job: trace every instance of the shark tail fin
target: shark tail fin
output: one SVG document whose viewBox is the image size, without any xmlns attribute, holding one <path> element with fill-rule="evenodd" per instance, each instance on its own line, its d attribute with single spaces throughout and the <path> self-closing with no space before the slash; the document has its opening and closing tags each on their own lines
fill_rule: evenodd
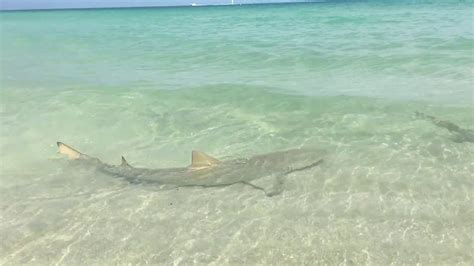
<svg viewBox="0 0 474 266">
<path fill-rule="evenodd" d="M 121 166 L 132 167 L 130 165 L 127 161 L 124 156 L 121 156 Z"/>
<path fill-rule="evenodd" d="M 85 155 L 75 149 L 61 142 L 57 142 L 58 149 L 59 153 L 64 155 L 68 156 L 69 159 L 74 160 L 78 159 L 84 156 Z"/>
<path fill-rule="evenodd" d="M 192 151 L 192 161 L 191 168 L 205 168 L 214 166 L 220 163 L 220 161 L 216 159 L 211 156 L 199 151 Z"/>
</svg>

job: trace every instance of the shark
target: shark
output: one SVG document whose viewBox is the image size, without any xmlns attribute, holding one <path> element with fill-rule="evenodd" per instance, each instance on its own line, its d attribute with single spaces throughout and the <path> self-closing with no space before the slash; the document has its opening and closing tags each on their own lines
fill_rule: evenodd
<svg viewBox="0 0 474 266">
<path fill-rule="evenodd" d="M 423 119 L 429 121 L 435 125 L 435 126 L 446 129 L 451 133 L 454 134 L 453 142 L 474 142 L 474 130 L 463 128 L 449 121 L 441 120 L 433 116 L 424 114 L 424 113 L 419 112 L 415 112 L 415 116 L 420 119 Z"/>
<path fill-rule="evenodd" d="M 271 197 L 282 193 L 285 177 L 293 173 L 307 170 L 318 166 L 323 162 L 324 150 L 301 148 L 280 151 L 244 158 L 221 161 L 201 151 L 191 151 L 191 165 L 184 167 L 154 169 L 134 167 L 122 156 L 120 164 L 114 165 L 103 162 L 99 159 L 80 152 L 76 149 L 62 142 L 57 142 L 58 152 L 73 161 L 77 161 L 95 168 L 96 170 L 109 176 L 121 178 L 132 184 L 155 184 L 162 185 L 170 189 L 184 187 L 200 187 L 204 188 L 221 187 L 242 184 L 264 192 L 266 196 Z M 265 185 L 255 184 L 257 179 L 267 179 L 272 180 Z"/>
</svg>

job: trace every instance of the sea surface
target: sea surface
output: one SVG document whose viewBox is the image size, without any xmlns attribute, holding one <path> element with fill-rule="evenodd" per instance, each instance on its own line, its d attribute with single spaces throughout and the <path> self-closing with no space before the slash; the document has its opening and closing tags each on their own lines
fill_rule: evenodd
<svg viewBox="0 0 474 266">
<path fill-rule="evenodd" d="M 458 142 L 453 133 L 413 114 L 417 111 L 454 123 L 467 130 L 474 130 L 474 48 L 473 3 L 469 1 L 368 1 L 362 2 L 342 1 L 319 3 L 235 6 L 0 12 L 0 265 L 172 264 L 177 265 L 191 264 L 372 265 L 474 265 L 473 142 Z M 239 184 L 217 188 L 192 187 L 168 190 L 152 185 L 132 184 L 71 162 L 57 153 L 56 141 L 62 141 L 110 164 L 119 164 L 121 154 L 135 167 L 160 168 L 188 166 L 192 150 L 200 150 L 220 159 L 242 158 L 287 149 L 308 147 L 325 150 L 324 164 L 286 176 L 282 194 L 269 198 L 259 190 Z"/>
</svg>

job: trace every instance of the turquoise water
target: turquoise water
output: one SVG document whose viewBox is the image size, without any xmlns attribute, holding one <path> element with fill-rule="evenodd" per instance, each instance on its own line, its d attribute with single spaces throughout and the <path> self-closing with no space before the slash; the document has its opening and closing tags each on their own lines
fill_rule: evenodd
<svg viewBox="0 0 474 266">
<path fill-rule="evenodd" d="M 455 142 L 452 133 L 412 114 L 418 111 L 450 121 L 466 129 L 474 129 L 473 68 L 474 35 L 472 2 L 398 4 L 373 1 L 366 3 L 334 3 L 185 8 L 81 10 L 0 13 L 1 28 L 0 191 L 1 226 L 0 263 L 5 264 L 113 264 L 117 263 L 288 264 L 452 264 L 469 265 L 473 263 L 473 142 Z M 132 185 L 71 163 L 57 153 L 55 144 L 59 140 L 110 163 L 119 163 L 121 154 L 133 165 L 152 168 L 184 166 L 189 164 L 191 149 L 202 150 L 218 158 L 238 158 L 298 147 L 313 147 L 327 151 L 324 164 L 308 171 L 294 173 L 287 177 L 283 194 L 270 198 L 249 187 L 237 185 L 213 189 L 191 188 L 164 191 L 154 186 Z"/>
</svg>

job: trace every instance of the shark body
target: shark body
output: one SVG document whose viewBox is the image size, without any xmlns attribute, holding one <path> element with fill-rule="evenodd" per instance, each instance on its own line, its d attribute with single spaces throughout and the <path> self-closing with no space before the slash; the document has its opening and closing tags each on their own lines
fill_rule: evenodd
<svg viewBox="0 0 474 266">
<path fill-rule="evenodd" d="M 228 186 L 236 184 L 244 184 L 263 191 L 268 196 L 272 196 L 280 194 L 283 189 L 284 177 L 292 173 L 309 169 L 315 167 L 323 162 L 321 155 L 323 152 L 312 149 L 295 149 L 254 156 L 250 158 L 238 159 L 226 161 L 220 161 L 204 153 L 197 151 L 192 151 L 192 161 L 191 165 L 187 167 L 154 169 L 132 167 L 122 155 L 122 163 L 119 165 L 113 165 L 104 163 L 97 158 L 86 155 L 67 145 L 61 142 L 57 143 L 60 153 L 66 155 L 73 160 L 78 160 L 94 167 L 99 171 L 111 176 L 122 178 L 131 183 L 152 183 L 161 185 L 165 185 L 170 188 L 187 187 L 219 187 Z M 251 181 L 269 176 L 273 181 L 270 187 L 265 187 L 254 185 Z"/>
<path fill-rule="evenodd" d="M 454 134 L 454 136 L 453 140 L 456 142 L 474 142 L 474 130 L 466 129 L 459 126 L 449 121 L 441 120 L 433 116 L 427 115 L 419 112 L 415 112 L 415 116 L 418 118 L 430 121 L 430 122 L 439 127 L 442 128 L 446 129 L 453 134 Z"/>
</svg>

